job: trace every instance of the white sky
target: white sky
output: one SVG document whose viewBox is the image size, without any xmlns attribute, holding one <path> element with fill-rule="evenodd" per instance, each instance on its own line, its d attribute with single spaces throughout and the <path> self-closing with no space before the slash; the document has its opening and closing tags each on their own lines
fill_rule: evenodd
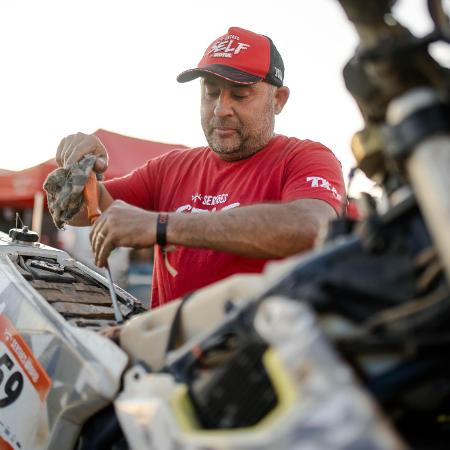
<svg viewBox="0 0 450 450">
<path fill-rule="evenodd" d="M 356 47 L 356 34 L 335 0 L 246 0 L 234 2 L 203 0 L 119 0 L 13 0 L 0 2 L 1 73 L 0 78 L 0 168 L 17 170 L 32 166 L 53 157 L 59 142 L 64 136 L 80 131 L 91 133 L 100 128 L 123 134 L 150 140 L 197 146 L 205 143 L 199 120 L 199 86 L 197 81 L 179 85 L 175 79 L 179 72 L 195 66 L 210 42 L 227 31 L 229 26 L 239 26 L 270 36 L 283 56 L 286 68 L 285 83 L 291 88 L 291 97 L 282 114 L 277 117 L 276 131 L 282 134 L 321 141 L 332 149 L 341 161 L 346 175 L 354 162 L 349 145 L 352 134 L 363 126 L 357 106 L 344 87 L 341 71 Z M 397 16 L 420 35 L 432 27 L 425 11 L 426 0 L 400 0 Z M 358 185 L 362 189 L 370 185 L 361 178 Z"/>
</svg>

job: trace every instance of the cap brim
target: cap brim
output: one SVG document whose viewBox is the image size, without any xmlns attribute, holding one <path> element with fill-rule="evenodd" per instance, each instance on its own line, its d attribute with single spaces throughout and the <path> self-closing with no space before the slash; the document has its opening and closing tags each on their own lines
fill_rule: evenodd
<svg viewBox="0 0 450 450">
<path fill-rule="evenodd" d="M 187 82 L 206 75 L 211 74 L 235 83 L 242 84 L 253 84 L 262 80 L 262 78 L 239 70 L 228 66 L 217 64 L 210 65 L 200 68 L 190 69 L 183 72 L 177 76 L 177 81 L 181 83 Z"/>
</svg>

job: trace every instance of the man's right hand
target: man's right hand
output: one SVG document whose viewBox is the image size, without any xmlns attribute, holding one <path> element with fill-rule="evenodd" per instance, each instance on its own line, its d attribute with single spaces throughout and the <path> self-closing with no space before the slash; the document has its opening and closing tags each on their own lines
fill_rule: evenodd
<svg viewBox="0 0 450 450">
<path fill-rule="evenodd" d="M 77 133 L 63 138 L 58 147 L 56 155 L 56 161 L 59 167 L 67 167 L 82 159 L 85 154 L 94 154 L 97 158 L 94 167 L 94 172 L 101 173 L 105 172 L 108 166 L 108 154 L 105 147 L 96 135 L 90 135 L 82 133 Z"/>
<path fill-rule="evenodd" d="M 59 167 L 66 168 L 80 160 L 87 154 L 94 154 L 96 157 L 96 161 L 93 167 L 94 171 L 98 173 L 104 173 L 108 167 L 108 154 L 106 148 L 97 136 L 80 133 L 64 137 L 58 147 L 56 155 L 56 161 Z M 114 201 L 102 183 L 98 182 L 99 196 L 99 207 L 102 212 Z M 86 208 L 82 208 L 67 224 L 77 226 L 87 226 L 91 224 L 88 217 Z"/>
</svg>

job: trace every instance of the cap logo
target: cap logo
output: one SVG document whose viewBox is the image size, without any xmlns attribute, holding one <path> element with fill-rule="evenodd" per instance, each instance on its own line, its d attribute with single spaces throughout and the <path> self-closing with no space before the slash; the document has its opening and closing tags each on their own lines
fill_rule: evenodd
<svg viewBox="0 0 450 450">
<path fill-rule="evenodd" d="M 239 37 L 234 35 L 227 35 L 220 41 L 212 45 L 208 54 L 209 56 L 214 57 L 221 57 L 230 58 L 234 55 L 238 54 L 242 51 L 247 49 L 251 46 L 249 44 L 241 43 L 242 42 L 237 43 L 236 41 L 239 41 Z"/>
<path fill-rule="evenodd" d="M 280 69 L 276 67 L 274 67 L 275 71 L 275 77 L 276 77 L 282 81 L 283 81 L 283 75 L 281 69 Z"/>
</svg>

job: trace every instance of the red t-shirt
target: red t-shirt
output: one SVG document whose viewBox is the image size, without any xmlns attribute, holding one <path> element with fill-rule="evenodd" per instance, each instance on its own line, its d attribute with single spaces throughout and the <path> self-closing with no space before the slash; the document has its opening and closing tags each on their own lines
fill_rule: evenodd
<svg viewBox="0 0 450 450">
<path fill-rule="evenodd" d="M 320 199 L 328 203 L 341 215 L 344 193 L 344 183 L 340 163 L 329 149 L 316 142 L 276 135 L 266 146 L 248 159 L 232 162 L 223 161 L 207 147 L 191 149 L 176 149 L 149 161 L 126 176 L 105 182 L 105 186 L 114 199 L 120 199 L 128 203 L 148 210 L 183 213 L 209 213 L 251 204 L 270 202 L 287 202 L 302 198 Z M 170 263 L 179 273 L 174 278 L 167 270 L 161 250 L 156 246 L 152 288 L 152 307 L 159 306 L 183 295 L 236 273 L 260 273 L 268 260 L 248 258 L 229 253 L 178 246 L 176 250 L 167 254 Z"/>
</svg>

